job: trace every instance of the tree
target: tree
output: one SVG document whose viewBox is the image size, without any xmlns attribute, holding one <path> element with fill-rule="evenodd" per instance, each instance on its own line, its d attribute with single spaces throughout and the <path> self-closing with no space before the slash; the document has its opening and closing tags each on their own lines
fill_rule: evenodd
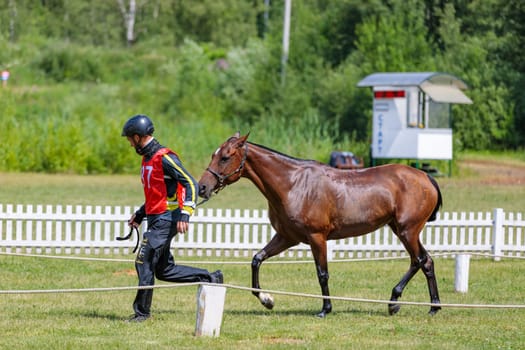
<svg viewBox="0 0 525 350">
<path fill-rule="evenodd" d="M 474 104 L 469 106 L 456 106 L 452 123 L 457 138 L 461 140 L 461 146 L 468 149 L 505 148 L 510 146 L 514 137 L 512 108 L 514 104 L 509 100 L 510 94 L 508 85 L 502 82 L 501 75 L 504 69 L 492 55 L 498 50 L 499 43 L 495 35 L 498 25 L 496 20 L 487 19 L 488 14 L 493 6 L 487 8 L 489 2 L 483 2 L 483 7 L 470 7 L 470 12 L 465 18 L 470 23 L 466 26 L 462 20 L 456 16 L 455 8 L 452 4 L 448 4 L 436 12 L 440 18 L 440 24 L 437 32 L 442 44 L 442 53 L 437 56 L 439 61 L 438 66 L 441 70 L 457 75 L 466 81 L 470 88 L 469 92 Z M 480 28 L 475 34 L 468 34 L 469 28 Z"/>
<path fill-rule="evenodd" d="M 324 49 L 322 54 L 326 61 L 334 67 L 340 64 L 343 64 L 347 57 L 355 51 L 357 38 L 356 29 L 365 19 L 374 16 L 381 16 L 388 15 L 389 9 L 381 0 L 371 0 L 367 1 L 357 0 L 338 0 L 334 1 L 321 2 L 326 6 L 321 9 L 314 9 L 318 12 L 322 12 L 322 19 L 319 30 L 329 44 Z"/>
<path fill-rule="evenodd" d="M 523 19 L 525 18 L 525 2 L 518 0 L 503 1 L 502 9 L 500 12 L 503 18 L 503 27 L 506 35 L 500 52 L 504 62 L 508 64 L 507 69 L 505 72 L 506 80 L 510 83 L 512 91 L 512 99 L 515 103 L 514 116 L 515 114 L 514 127 L 517 133 L 514 145 L 523 147 L 525 143 L 525 96 L 522 89 L 525 85 L 525 53 L 523 49 L 525 46 L 525 23 Z"/>
<path fill-rule="evenodd" d="M 129 0 L 129 9 L 127 9 L 124 0 L 117 0 L 118 5 L 122 15 L 126 31 L 126 41 L 128 46 L 130 46 L 134 43 L 136 39 L 135 34 L 135 28 L 136 4 L 136 0 Z"/>
<path fill-rule="evenodd" d="M 17 12 L 16 1 L 14 0 L 9 0 L 9 40 L 12 42 L 16 41 L 15 40 L 15 23 L 17 16 Z"/>
<path fill-rule="evenodd" d="M 363 76 L 376 72 L 415 71 L 432 71 L 435 67 L 432 43 L 426 40 L 427 30 L 424 23 L 424 8 L 420 1 L 414 0 L 403 1 L 393 1 L 390 14 L 374 15 L 365 19 L 356 29 L 356 46 L 357 50 L 351 57 L 352 62 L 361 69 Z"/>
<path fill-rule="evenodd" d="M 176 44 L 181 45 L 187 39 L 217 47 L 224 47 L 243 46 L 247 44 L 249 38 L 257 36 L 257 14 L 259 7 L 251 1 L 223 0 L 219 1 L 215 0 L 202 0 L 200 1 L 175 1 L 172 3 L 174 24 L 174 32 L 176 36 Z"/>
</svg>

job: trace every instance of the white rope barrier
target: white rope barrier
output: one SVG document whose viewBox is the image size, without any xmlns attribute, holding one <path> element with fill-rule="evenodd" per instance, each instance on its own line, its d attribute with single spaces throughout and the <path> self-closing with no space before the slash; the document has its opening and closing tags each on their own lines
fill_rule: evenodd
<svg viewBox="0 0 525 350">
<path fill-rule="evenodd" d="M 349 297 L 327 296 L 312 294 L 280 291 L 274 290 L 261 290 L 247 287 L 243 287 L 231 285 L 224 285 L 231 288 L 249 291 L 258 291 L 273 294 L 277 294 L 289 296 L 304 297 L 311 298 L 326 299 L 355 302 L 366 303 L 389 304 L 409 305 L 426 306 L 437 306 L 453 308 L 489 308 L 493 309 L 502 308 L 512 308 L 525 309 L 525 305 L 503 305 L 489 304 L 485 305 L 481 304 L 463 304 L 443 303 L 439 304 L 424 302 L 397 301 L 370 299 Z"/>
<path fill-rule="evenodd" d="M 110 287 L 90 288 L 64 289 L 51 289 L 29 290 L 0 290 L 0 294 L 51 294 L 74 293 L 101 292 L 111 292 L 118 291 L 139 290 L 154 289 L 169 288 L 177 288 L 198 285 L 204 284 L 200 282 L 196 282 L 194 283 L 184 283 L 168 285 L 139 286 Z"/>
<path fill-rule="evenodd" d="M 245 291 L 257 291 L 263 293 L 267 293 L 288 296 L 321 299 L 327 299 L 343 301 L 364 303 L 387 304 L 412 305 L 419 306 L 438 306 L 448 308 L 506 309 L 525 309 L 525 305 L 513 304 L 505 304 L 501 305 L 495 304 L 464 304 L 444 303 L 438 304 L 425 302 L 395 301 L 374 299 L 347 297 L 333 296 L 325 296 L 314 294 L 261 289 L 228 284 L 222 284 L 219 286 Z M 198 282 L 194 283 L 185 283 L 164 285 L 123 287 L 91 288 L 69 289 L 30 290 L 0 290 L 0 294 L 22 295 L 29 294 L 50 294 L 73 293 L 102 292 L 108 292 L 123 291 L 145 289 L 178 288 L 192 286 L 206 285 L 217 286 L 217 284 Z"/>
<path fill-rule="evenodd" d="M 33 257 L 53 259 L 62 259 L 69 260 L 90 261 L 119 262 L 134 262 L 134 259 L 101 258 L 81 257 L 76 256 L 54 255 L 20 253 L 0 252 L 0 255 L 26 257 Z M 466 254 L 483 257 L 494 258 L 519 259 L 525 259 L 525 256 L 499 255 L 484 253 L 463 251 L 461 252 L 456 252 L 431 254 L 432 257 L 442 257 L 455 256 L 459 254 Z M 410 257 L 407 254 L 406 256 L 386 257 L 363 258 L 337 259 L 332 260 L 328 263 L 357 262 L 382 261 L 393 260 L 404 260 Z M 217 264 L 232 265 L 251 264 L 251 260 L 241 261 L 215 261 L 181 260 L 177 260 L 176 263 L 207 264 L 215 265 Z M 308 259 L 306 260 L 268 260 L 263 263 L 265 264 L 293 264 L 312 263 L 313 259 Z"/>
<path fill-rule="evenodd" d="M 475 252 L 464 251 L 460 252 L 455 252 L 445 253 L 431 254 L 432 257 L 449 256 L 454 256 L 462 254 L 466 254 L 474 256 L 486 257 L 493 258 L 497 258 L 518 259 L 525 259 L 525 256 L 518 256 L 499 254 L 483 253 Z"/>
<path fill-rule="evenodd" d="M 134 262 L 134 259 L 101 258 L 83 257 L 74 256 L 56 255 L 35 254 L 23 253 L 0 252 L 0 255 L 26 257 L 32 257 L 54 259 L 76 260 L 83 261 L 92 261 L 115 262 Z M 228 264 L 232 265 L 245 264 L 251 264 L 251 260 L 239 261 L 214 261 L 208 260 L 204 261 L 192 260 L 177 260 L 177 263 L 207 264 Z M 335 262 L 349 262 L 372 261 L 407 259 L 409 256 L 400 256 L 398 257 L 388 257 L 366 258 L 344 259 L 330 261 L 330 263 Z M 291 260 L 265 261 L 264 264 L 295 264 L 310 263 L 314 260 L 313 259 L 297 260 Z"/>
<path fill-rule="evenodd" d="M 32 257 L 52 259 L 78 260 L 81 261 L 93 261 L 116 262 L 134 262 L 134 260 L 127 259 L 105 258 L 92 258 L 88 257 L 68 256 L 52 255 L 38 254 L 18 253 L 4 252 L 0 252 L 0 255 L 10 256 L 27 257 Z"/>
<path fill-rule="evenodd" d="M 268 293 L 289 296 L 335 300 L 365 303 L 388 304 L 427 306 L 436 306 L 454 308 L 474 308 L 497 309 L 525 309 L 525 305 L 508 304 L 504 305 L 490 304 L 452 304 L 448 303 L 436 304 L 424 302 L 396 301 L 347 297 L 331 296 L 327 297 L 320 295 L 303 293 L 258 289 L 228 284 L 223 284 L 222 286 L 233 289 L 248 291 L 257 291 L 263 293 Z M 27 294 L 48 294 L 71 293 L 102 292 L 112 292 L 145 289 L 176 288 L 201 285 L 216 285 L 208 283 L 199 282 L 197 283 L 184 283 L 164 285 L 121 287 L 86 288 L 72 289 L 25 290 L 0 290 L 0 294 L 22 295 Z M 62 259 L 86 261 L 123 262 L 133 262 L 133 260 L 123 259 L 78 257 L 70 256 L 58 256 L 18 253 L 0 252 L 0 255 L 10 256 L 31 257 L 54 259 Z M 405 256 L 401 257 L 387 257 L 332 260 L 331 263 L 338 262 L 358 262 L 401 259 L 405 259 L 408 257 Z M 217 264 L 249 264 L 249 261 L 186 261 L 190 263 Z M 463 253 L 485 257 L 513 258 L 524 259 L 525 257 L 517 256 L 497 255 L 484 253 L 461 252 Z M 300 263 L 311 263 L 311 259 L 310 260 L 282 261 L 265 262 L 266 264 L 273 263 L 279 264 Z M 444 253 L 432 255 L 435 257 L 456 255 L 461 253 Z"/>
</svg>

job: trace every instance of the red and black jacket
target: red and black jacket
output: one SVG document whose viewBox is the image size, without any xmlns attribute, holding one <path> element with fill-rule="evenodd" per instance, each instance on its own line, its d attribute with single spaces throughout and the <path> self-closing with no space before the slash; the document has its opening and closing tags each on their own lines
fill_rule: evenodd
<svg viewBox="0 0 525 350">
<path fill-rule="evenodd" d="M 198 192 L 198 183 L 184 167 L 176 153 L 169 149 L 160 145 L 154 138 L 152 141 L 141 150 L 143 155 L 141 171 L 141 180 L 143 185 L 145 198 L 145 204 L 136 212 L 136 219 L 141 220 L 146 215 L 157 215 L 180 208 L 182 216 L 181 220 L 188 220 L 195 208 Z"/>
</svg>

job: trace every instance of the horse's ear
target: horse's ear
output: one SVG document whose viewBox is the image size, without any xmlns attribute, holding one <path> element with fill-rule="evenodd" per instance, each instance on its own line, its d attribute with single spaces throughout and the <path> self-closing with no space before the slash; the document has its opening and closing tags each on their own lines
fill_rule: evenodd
<svg viewBox="0 0 525 350">
<path fill-rule="evenodd" d="M 237 142 L 238 147 L 240 147 L 244 146 L 245 143 L 250 133 L 249 131 L 247 134 L 239 138 L 239 140 Z"/>
</svg>

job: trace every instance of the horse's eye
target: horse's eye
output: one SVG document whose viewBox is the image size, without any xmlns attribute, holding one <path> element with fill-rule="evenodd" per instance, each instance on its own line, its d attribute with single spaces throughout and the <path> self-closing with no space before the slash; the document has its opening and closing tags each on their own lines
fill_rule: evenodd
<svg viewBox="0 0 525 350">
<path fill-rule="evenodd" d="M 222 156 L 220 160 L 222 163 L 223 163 L 229 160 L 229 157 L 227 156 Z"/>
</svg>

